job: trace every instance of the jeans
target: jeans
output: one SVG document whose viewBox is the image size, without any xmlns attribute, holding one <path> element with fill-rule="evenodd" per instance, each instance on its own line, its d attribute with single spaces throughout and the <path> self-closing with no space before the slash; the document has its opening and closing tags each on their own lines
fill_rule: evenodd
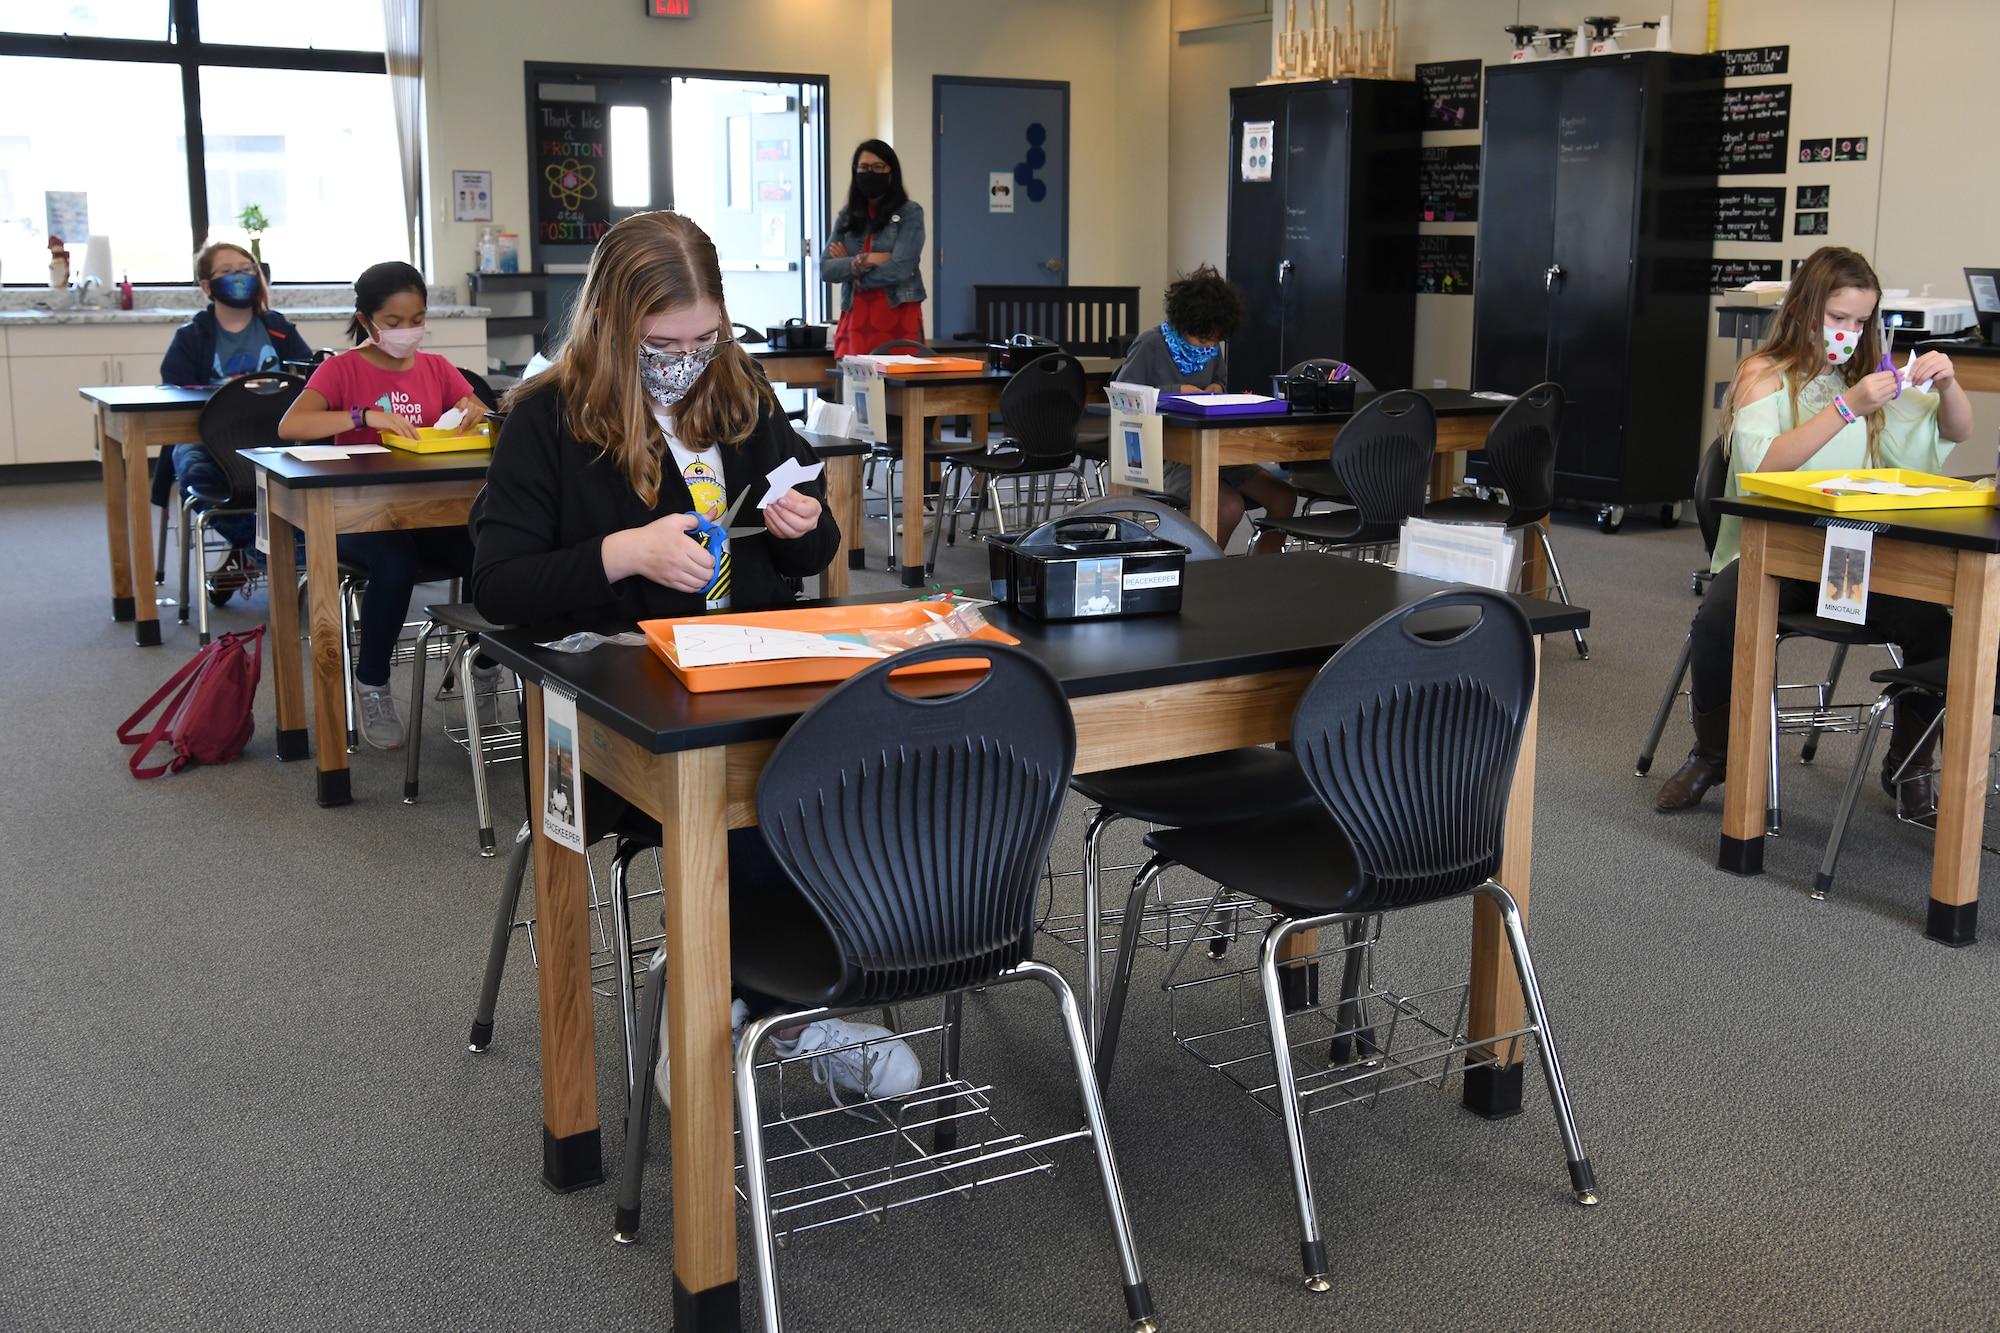
<svg viewBox="0 0 2000 1333">
<path fill-rule="evenodd" d="M 172 471 L 181 486 L 198 489 L 213 494 L 227 494 L 231 489 L 228 477 L 200 444 L 179 444 L 172 449 Z M 209 523 L 209 528 L 233 546 L 249 546 L 255 538 L 255 518 L 252 513 L 222 515 Z M 196 513 L 210 508 L 208 504 L 197 504 Z"/>
<path fill-rule="evenodd" d="M 474 551 L 470 536 L 463 526 L 455 527 L 339 534 L 336 541 L 339 559 L 366 567 L 368 580 L 360 602 L 358 658 L 355 669 L 356 682 L 373 689 L 387 685 L 390 673 L 390 658 L 405 621 L 420 568 L 451 578 L 468 575 Z"/>
</svg>

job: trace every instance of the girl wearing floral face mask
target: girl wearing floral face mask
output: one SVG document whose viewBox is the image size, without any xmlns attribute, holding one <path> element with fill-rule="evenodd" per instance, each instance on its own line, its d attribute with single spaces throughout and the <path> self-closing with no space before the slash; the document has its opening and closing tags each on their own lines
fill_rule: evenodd
<svg viewBox="0 0 2000 1333">
<path fill-rule="evenodd" d="M 797 599 L 791 581 L 820 573 L 837 552 L 840 536 L 817 478 L 760 509 L 768 474 L 787 458 L 810 466 L 815 458 L 777 405 L 763 374 L 730 336 L 716 247 L 685 216 L 665 211 L 637 214 L 613 226 L 598 245 L 576 305 L 573 326 L 551 368 L 515 387 L 483 493 L 472 513 L 478 545 L 469 589 L 482 615 L 499 622 L 560 626 L 774 608 Z M 697 529 L 718 520 L 740 499 L 730 526 L 762 529 L 727 540 Z"/>
<path fill-rule="evenodd" d="M 1894 467 L 1937 473 L 1954 445 L 1971 435 L 1973 410 L 1947 356 L 1923 352 L 1905 369 L 1908 353 L 1897 353 L 1896 371 L 1880 370 L 1884 348 L 1877 312 L 1881 286 L 1867 260 L 1850 249 L 1824 246 L 1800 265 L 1763 348 L 1742 360 L 1724 403 L 1723 437 L 1730 454 L 1729 495 L 1741 494 L 1736 475 L 1743 472 Z M 1685 765 L 1661 788 L 1656 803 L 1661 811 L 1691 808 L 1725 778 L 1741 520 L 1724 515 L 1713 556 L 1714 577 L 1693 623 L 1690 667 L 1696 743 Z M 1891 784 L 1888 777 L 1907 765 L 1913 773 L 1929 767 L 1927 727 L 1938 706 L 1918 691 L 1900 696 L 1882 781 L 1912 818 L 1935 806 L 1931 779 Z M 1952 622 L 1944 606 L 1871 593 L 1867 621 L 1903 648 L 1907 661 L 1928 661 L 1948 654 Z M 1779 612 L 1810 611 L 1817 606 L 1815 582 L 1788 579 L 1780 581 Z"/>
<path fill-rule="evenodd" d="M 461 410 L 460 433 L 479 426 L 486 408 L 461 373 L 444 357 L 419 350 L 426 331 L 427 290 L 423 275 L 409 264 L 392 261 L 369 267 L 354 283 L 356 308 L 348 330 L 356 346 L 319 365 L 277 429 L 286 440 L 332 440 L 337 444 L 377 443 L 385 433 L 415 439 L 418 426 L 431 426 L 451 408 Z M 472 543 L 462 527 L 341 534 L 336 538 L 340 558 L 367 567 L 369 579 L 362 598 L 355 676 L 363 739 L 376 748 L 399 749 L 405 736 L 389 686 L 390 657 L 406 616 L 420 568 L 463 576 L 470 566 Z M 497 682 L 498 665 L 476 658 L 472 674 L 475 696 L 491 698 Z"/>
</svg>

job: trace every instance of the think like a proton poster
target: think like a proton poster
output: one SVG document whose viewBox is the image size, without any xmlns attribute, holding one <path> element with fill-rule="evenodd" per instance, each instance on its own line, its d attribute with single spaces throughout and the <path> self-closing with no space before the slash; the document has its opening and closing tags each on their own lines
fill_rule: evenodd
<svg viewBox="0 0 2000 1333">
<path fill-rule="evenodd" d="M 535 173 L 536 223 L 541 243 L 594 245 L 610 227 L 607 126 L 605 109 L 587 104 L 538 102 Z"/>
</svg>

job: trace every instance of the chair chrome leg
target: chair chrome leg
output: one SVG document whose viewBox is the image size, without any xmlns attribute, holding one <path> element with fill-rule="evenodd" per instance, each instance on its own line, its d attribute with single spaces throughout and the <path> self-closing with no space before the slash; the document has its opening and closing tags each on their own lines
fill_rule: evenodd
<svg viewBox="0 0 2000 1333">
<path fill-rule="evenodd" d="M 1086 994 L 1088 1015 L 1087 1032 L 1093 1051 L 1097 1049 L 1102 1030 L 1100 999 L 1102 993 L 1101 960 L 1102 933 L 1100 868 L 1101 864 L 1101 839 L 1106 828 L 1125 816 L 1101 806 L 1093 816 L 1085 832 L 1083 850 L 1084 920 Z"/>
<path fill-rule="evenodd" d="M 1823 714 L 1830 708 L 1843 670 L 1848 648 L 1847 644 L 1834 644 L 1826 679 L 1817 689 L 1818 701 L 1818 713 Z M 1817 719 L 1808 732 L 1803 745 L 1800 759 L 1801 763 L 1812 763 L 1815 757 L 1818 741 L 1822 733 L 1822 728 Z"/>
<path fill-rule="evenodd" d="M 483 730 L 478 715 L 478 701 L 472 688 L 469 666 L 463 659 L 469 655 L 472 642 L 469 637 L 460 649 L 458 679 L 463 682 L 462 699 L 466 714 L 467 733 L 482 856 L 493 856 L 493 823 L 487 777 Z"/>
<path fill-rule="evenodd" d="M 1115 1057 L 1123 1010 L 1139 934 L 1145 899 L 1169 861 L 1164 855 L 1154 854 L 1135 876 L 1122 917 L 1119 948 L 1114 961 L 1113 978 L 1105 1006 L 1104 1020 L 1095 1049 L 1095 1063 L 1100 1087 L 1106 1087 Z"/>
<path fill-rule="evenodd" d="M 645 1067 L 636 1063 L 636 1029 L 638 1025 L 638 1012 L 629 915 L 629 882 L 630 862 L 644 849 L 643 844 L 621 839 L 616 847 L 612 863 L 609 911 L 612 947 L 619 989 L 624 1032 L 624 1048 L 628 1083 L 639 1087 Z"/>
<path fill-rule="evenodd" d="M 763 1325 L 767 1333 L 777 1333 L 783 1326 L 777 1275 L 765 1150 L 757 1087 L 756 1052 L 772 1030 L 798 1017 L 774 1014 L 755 1020 L 746 1026 L 735 1062 L 735 1087 L 753 1240 L 759 1280 L 759 1302 Z M 637 1186 L 632 1189 L 635 1222 Z"/>
<path fill-rule="evenodd" d="M 1692 632 L 1683 643 L 1674 673 L 1662 698 L 1641 751 L 1635 764 L 1635 775 L 1642 776 L 1647 774 L 1652 764 L 1656 750 L 1690 667 L 1692 644 Z"/>
<path fill-rule="evenodd" d="M 354 646 L 352 640 L 352 627 L 358 615 L 358 596 L 352 582 L 342 582 L 337 599 L 341 617 L 340 642 L 343 680 L 347 707 L 347 746 L 349 753 L 357 753 L 360 748 L 358 722 L 358 695 L 354 675 Z"/>
<path fill-rule="evenodd" d="M 1857 799 L 1866 779 L 1885 716 L 1893 700 L 1892 693 L 1886 690 L 1872 707 L 1840 802 L 1837 808 L 1820 867 L 1814 877 L 1811 898 L 1825 901 L 1832 886 L 1837 863 Z"/>
<path fill-rule="evenodd" d="M 1578 1204 L 1594 1207 L 1600 1198 L 1591 1165 L 1583 1149 L 1574 1120 L 1568 1092 L 1536 977 L 1518 906 L 1504 887 L 1489 879 L 1478 891 L 1493 901 L 1500 910 L 1522 990 L 1528 1021 L 1537 1032 L 1537 1043 L 1564 1146 L 1573 1193 Z"/>
<path fill-rule="evenodd" d="M 1331 1290 L 1324 1243 L 1318 1232 L 1309 1168 L 1305 1155 L 1304 1128 L 1287 1035 L 1285 1002 L 1278 972 L 1280 946 L 1294 928 L 1293 920 L 1281 919 L 1268 930 L 1262 945 L 1259 962 L 1260 982 L 1267 1015 L 1275 1069 L 1275 1082 L 1280 1097 L 1301 1230 L 1300 1251 L 1307 1289 L 1318 1294 Z"/>
<path fill-rule="evenodd" d="M 427 618 L 417 634 L 412 669 L 412 690 L 410 708 L 410 720 L 406 733 L 405 777 L 403 798 L 404 804 L 416 804 L 419 792 L 419 770 L 422 726 L 425 703 L 427 657 L 432 636 L 443 626 L 436 620 Z"/>
<path fill-rule="evenodd" d="M 178 623 L 186 624 L 189 616 L 190 560 L 191 498 L 186 498 L 180 504 L 179 532 L 180 564 L 180 603 L 177 616 Z M 207 623 L 205 588 L 199 622 L 203 636 L 202 643 L 206 645 Z"/>
<path fill-rule="evenodd" d="M 1541 523 L 1532 525 L 1549 567 L 1551 580 L 1558 599 L 1566 606 L 1571 605 L 1565 582 L 1546 529 Z M 1572 631 L 1580 659 L 1588 660 L 1590 654 L 1584 633 L 1579 629 Z"/>
<path fill-rule="evenodd" d="M 1356 1058 L 1368 1065 L 1377 1062 L 1379 1053 L 1372 1028 L 1360 1027 L 1364 1012 L 1359 996 L 1363 967 L 1363 942 L 1367 926 L 1366 918 L 1357 918 L 1347 923 L 1343 931 L 1345 944 L 1337 1018 L 1340 1034 L 1330 1042 L 1329 1061 L 1332 1066 L 1344 1066 Z"/>
<path fill-rule="evenodd" d="M 948 1083 L 958 1077 L 960 1067 L 963 1017 L 963 992 L 955 991 L 943 997 L 939 1045 L 940 1083 Z M 935 1118 L 933 1137 L 933 1152 L 946 1153 L 958 1146 L 959 1100 L 955 1097 L 944 1097 L 931 1113 Z M 900 1024 L 891 1025 L 891 1030 L 900 1030 Z"/>
<path fill-rule="evenodd" d="M 1045 964 L 1025 960 L 1012 970 L 1016 976 L 1032 976 L 1042 981 L 1056 995 L 1099 1170 L 1119 1259 L 1130 1324 L 1135 1333 L 1153 1333 L 1158 1328 L 1146 1283 L 1139 1265 L 1116 1163 L 1104 1116 L 1101 1093 L 1094 1073 L 1076 996 L 1060 974 Z"/>
<path fill-rule="evenodd" d="M 504 872 L 501 899 L 489 943 L 489 949 L 479 999 L 468 1042 L 468 1050 L 484 1053 L 491 1044 L 498 993 L 511 940 L 518 903 L 532 849 L 531 825 L 524 823 L 517 834 Z"/>
<path fill-rule="evenodd" d="M 641 1194 L 653 1099 L 647 1084 L 655 1060 L 654 1037 L 660 1027 L 664 1006 L 665 950 L 656 950 L 648 962 L 640 1006 L 644 1019 L 636 1036 L 637 1072 L 628 1085 L 629 1093 L 626 1114 L 625 1152 L 616 1207 L 613 1238 L 619 1245 L 636 1242 L 641 1212 Z M 745 1133 L 746 1148 L 753 1135 Z"/>
<path fill-rule="evenodd" d="M 1770 699 L 1770 732 L 1767 781 L 1767 805 L 1765 827 L 1767 836 L 1780 836 L 1782 831 L 1782 813 L 1780 805 L 1778 769 L 1779 758 L 1778 735 L 1778 709 L 1777 696 L 1774 689 Z"/>
</svg>

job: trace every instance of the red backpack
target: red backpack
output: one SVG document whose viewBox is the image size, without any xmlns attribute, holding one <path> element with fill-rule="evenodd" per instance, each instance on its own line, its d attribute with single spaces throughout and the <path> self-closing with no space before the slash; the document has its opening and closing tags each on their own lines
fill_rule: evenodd
<svg viewBox="0 0 2000 1333">
<path fill-rule="evenodd" d="M 254 730 L 253 705 L 261 673 L 261 649 L 266 626 L 260 624 L 250 631 L 226 633 L 199 652 L 117 729 L 119 742 L 139 747 L 128 762 L 134 776 L 145 780 L 195 764 L 222 764 L 241 754 Z M 169 740 L 175 753 L 171 761 L 142 768 L 141 763 L 162 739 Z M 138 734 L 145 718 L 165 701 L 158 718 L 144 734 Z"/>
</svg>

